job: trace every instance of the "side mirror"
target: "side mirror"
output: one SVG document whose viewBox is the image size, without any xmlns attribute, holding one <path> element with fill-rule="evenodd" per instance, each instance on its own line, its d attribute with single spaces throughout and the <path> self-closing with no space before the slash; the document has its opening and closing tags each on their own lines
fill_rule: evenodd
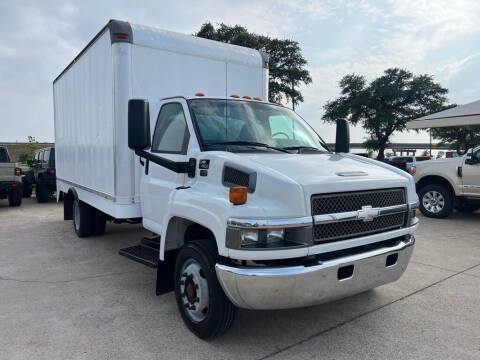
<svg viewBox="0 0 480 360">
<path fill-rule="evenodd" d="M 472 149 L 469 149 L 467 152 L 466 158 L 465 160 L 465 164 L 472 165 L 476 164 L 478 161 L 474 154 Z"/>
<path fill-rule="evenodd" d="M 336 129 L 336 135 L 335 152 L 338 153 L 348 153 L 350 149 L 350 145 L 349 126 L 346 120 L 344 119 L 339 119 L 337 120 Z"/>
<path fill-rule="evenodd" d="M 131 99 L 128 103 L 128 145 L 130 149 L 137 151 L 143 150 L 151 147 L 150 129 L 149 108 L 149 104 L 147 100 L 141 99 Z"/>
</svg>

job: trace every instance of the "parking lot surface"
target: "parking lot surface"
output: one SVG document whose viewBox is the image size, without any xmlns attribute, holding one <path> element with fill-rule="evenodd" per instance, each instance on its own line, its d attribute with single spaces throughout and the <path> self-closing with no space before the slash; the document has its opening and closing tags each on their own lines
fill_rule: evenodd
<svg viewBox="0 0 480 360">
<path fill-rule="evenodd" d="M 20 208 L 9 208 L 6 201 L 0 199 L 0 359 L 231 359 L 480 359 L 480 213 L 470 214 L 455 213 L 447 219 L 435 220 L 422 217 L 413 258 L 404 276 L 397 282 L 339 301 L 309 308 L 277 311 L 239 311 L 234 327 L 222 337 L 207 341 L 196 338 L 183 324 L 172 293 L 155 297 L 155 271 L 118 255 L 118 249 L 138 243 L 142 236 L 149 235 L 138 225 L 108 225 L 105 236 L 81 239 L 76 237 L 71 221 L 63 221 L 63 206 L 54 202 L 39 204 L 32 198 L 24 201 Z"/>
</svg>

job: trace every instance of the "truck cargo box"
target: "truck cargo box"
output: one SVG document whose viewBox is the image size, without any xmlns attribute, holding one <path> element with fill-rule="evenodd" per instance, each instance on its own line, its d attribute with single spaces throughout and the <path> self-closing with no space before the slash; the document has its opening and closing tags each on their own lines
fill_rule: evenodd
<svg viewBox="0 0 480 360">
<path fill-rule="evenodd" d="M 159 110 L 157 104 L 161 98 L 173 96 L 190 97 L 200 91 L 211 96 L 225 98 L 233 93 L 246 94 L 267 98 L 268 90 L 268 64 L 266 56 L 259 51 L 120 21 L 111 20 L 53 82 L 57 184 L 59 191 L 67 192 L 72 187 L 81 195 L 82 200 L 118 219 L 142 217 L 139 199 L 139 171 L 144 170 L 136 163 L 134 153 L 127 147 L 127 122 L 128 100 L 132 98 L 146 99 L 150 102 L 151 126 L 153 130 Z"/>
</svg>

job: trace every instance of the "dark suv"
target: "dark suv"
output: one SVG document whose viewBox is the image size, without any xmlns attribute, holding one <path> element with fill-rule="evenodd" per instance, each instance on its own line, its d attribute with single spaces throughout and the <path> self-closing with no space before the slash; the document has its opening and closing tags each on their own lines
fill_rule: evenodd
<svg viewBox="0 0 480 360">
<path fill-rule="evenodd" d="M 31 197 L 33 186 L 36 190 L 36 197 L 39 202 L 47 202 L 56 190 L 55 154 L 55 147 L 50 147 L 48 148 L 44 148 L 36 151 L 32 160 L 29 160 L 28 163 L 31 169 L 25 172 L 25 175 L 23 179 L 23 197 Z"/>
</svg>

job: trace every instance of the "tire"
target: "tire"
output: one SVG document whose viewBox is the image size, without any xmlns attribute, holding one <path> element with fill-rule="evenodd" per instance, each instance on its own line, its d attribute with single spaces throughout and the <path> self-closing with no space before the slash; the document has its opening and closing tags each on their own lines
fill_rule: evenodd
<svg viewBox="0 0 480 360">
<path fill-rule="evenodd" d="M 9 190 L 8 195 L 9 206 L 12 207 L 17 207 L 21 205 L 22 201 L 22 191 L 21 187 L 19 187 Z"/>
<path fill-rule="evenodd" d="M 174 276 L 176 301 L 183 320 L 188 328 L 199 338 L 205 339 L 217 336 L 227 331 L 233 323 L 236 313 L 236 308 L 225 295 L 218 281 L 215 270 L 218 256 L 214 240 L 206 239 L 191 241 L 181 248 L 177 256 Z"/>
<path fill-rule="evenodd" d="M 38 202 L 41 203 L 45 203 L 49 201 L 50 197 L 50 192 L 46 185 L 41 181 L 38 181 L 36 187 L 36 197 Z"/>
<path fill-rule="evenodd" d="M 22 196 L 25 198 L 30 198 L 32 194 L 32 188 L 29 183 L 23 183 L 22 188 Z"/>
<path fill-rule="evenodd" d="M 73 202 L 72 215 L 73 213 L 73 223 L 74 229 L 78 237 L 87 237 L 93 234 L 95 227 L 95 216 L 94 210 L 91 206 L 84 202 L 76 198 Z"/>
<path fill-rule="evenodd" d="M 466 203 L 462 203 L 454 208 L 456 209 L 456 210 L 463 213 L 472 213 L 480 209 L 480 205 L 475 205 Z"/>
<path fill-rule="evenodd" d="M 94 210 L 94 226 L 93 235 L 102 235 L 105 233 L 106 221 L 106 216 L 102 211 L 95 209 Z"/>
<path fill-rule="evenodd" d="M 453 195 L 450 190 L 450 189 L 443 185 L 439 184 L 432 184 L 424 186 L 419 192 L 420 206 L 421 211 L 426 217 L 435 218 L 444 218 L 451 214 L 453 210 Z"/>
</svg>

